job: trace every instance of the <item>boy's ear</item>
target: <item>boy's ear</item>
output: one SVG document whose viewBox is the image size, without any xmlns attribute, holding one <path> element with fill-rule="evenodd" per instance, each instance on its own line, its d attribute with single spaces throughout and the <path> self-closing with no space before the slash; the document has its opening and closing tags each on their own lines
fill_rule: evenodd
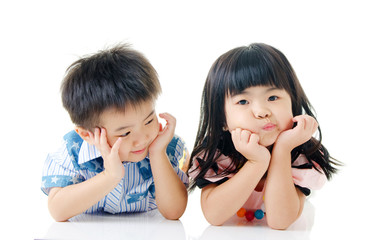
<svg viewBox="0 0 379 240">
<path fill-rule="evenodd" d="M 85 141 L 92 145 L 94 145 L 94 140 L 95 139 L 91 138 L 90 132 L 91 134 L 92 132 L 79 126 L 76 126 L 75 129 L 76 133 L 78 133 L 81 138 Z M 93 137 L 93 134 L 92 135 Z"/>
</svg>

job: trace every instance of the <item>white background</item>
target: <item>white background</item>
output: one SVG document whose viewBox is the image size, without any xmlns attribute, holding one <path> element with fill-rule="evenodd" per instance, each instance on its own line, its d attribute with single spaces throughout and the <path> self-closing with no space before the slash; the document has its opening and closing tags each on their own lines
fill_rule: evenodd
<svg viewBox="0 0 379 240">
<path fill-rule="evenodd" d="M 47 210 L 47 198 L 40 190 L 42 166 L 48 152 L 56 150 L 62 136 L 73 127 L 67 114 L 61 106 L 59 86 L 67 67 L 82 55 L 96 52 L 104 47 L 120 42 L 127 42 L 146 55 L 158 72 L 163 90 L 157 106 L 159 112 L 167 111 L 177 117 L 177 133 L 184 139 L 191 151 L 196 136 L 202 87 L 209 69 L 217 57 L 231 48 L 255 42 L 264 42 L 277 48 L 285 54 L 294 68 L 304 89 L 315 108 L 323 135 L 323 142 L 333 156 L 345 164 L 340 173 L 311 199 L 316 212 L 315 223 L 310 236 L 316 240 L 325 235 L 332 237 L 351 236 L 355 237 L 369 236 L 376 233 L 374 224 L 378 210 L 378 133 L 378 62 L 379 48 L 378 25 L 379 21 L 378 8 L 373 1 L 200 1 L 36 1 L 0 1 L 0 75 L 1 135 L 0 215 L 6 223 L 2 227 L 1 235 L 13 238 L 43 238 L 53 221 Z M 188 238 L 199 236 L 204 225 L 194 230 L 197 222 L 187 210 L 183 223 Z M 199 210 L 197 198 L 189 205 Z"/>
</svg>

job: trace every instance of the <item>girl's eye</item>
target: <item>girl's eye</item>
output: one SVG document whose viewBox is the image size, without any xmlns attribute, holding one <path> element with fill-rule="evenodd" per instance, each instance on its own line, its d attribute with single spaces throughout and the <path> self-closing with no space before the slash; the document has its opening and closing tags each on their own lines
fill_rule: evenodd
<svg viewBox="0 0 379 240">
<path fill-rule="evenodd" d="M 127 132 L 124 134 L 120 135 L 120 137 L 125 137 L 129 135 L 130 134 L 130 130 L 129 132 Z"/>
<path fill-rule="evenodd" d="M 237 104 L 241 105 L 245 105 L 249 103 L 248 102 L 247 100 L 240 100 Z"/>
<path fill-rule="evenodd" d="M 268 99 L 268 101 L 274 101 L 278 99 L 278 97 L 276 96 L 270 96 Z"/>
</svg>

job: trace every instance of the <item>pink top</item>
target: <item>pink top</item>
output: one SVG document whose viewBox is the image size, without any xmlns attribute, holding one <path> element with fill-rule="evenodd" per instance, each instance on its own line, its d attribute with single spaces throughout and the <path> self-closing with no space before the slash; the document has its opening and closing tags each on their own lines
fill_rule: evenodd
<svg viewBox="0 0 379 240">
<path fill-rule="evenodd" d="M 298 158 L 292 163 L 292 175 L 294 184 L 301 188 L 304 188 L 308 190 L 317 190 L 321 188 L 325 183 L 327 179 L 325 175 L 321 172 L 317 171 L 314 167 L 310 167 L 309 162 L 304 154 L 300 154 Z M 204 179 L 212 183 L 217 182 L 223 179 L 233 177 L 235 173 L 226 175 L 220 175 L 225 169 L 229 167 L 231 163 L 231 159 L 222 154 L 217 160 L 217 168 L 218 166 L 217 174 L 211 167 L 207 172 L 204 177 Z M 263 202 L 263 198 L 265 186 L 264 186 L 262 191 L 258 191 L 254 190 L 249 198 L 246 202 L 243 207 L 247 209 L 264 209 Z M 189 171 L 189 176 L 193 178 L 200 172 L 198 160 L 194 160 L 193 165 Z M 312 161 L 313 165 L 320 169 L 319 165 L 316 162 Z M 308 164 L 307 168 L 295 168 L 301 166 L 306 166 Z"/>
</svg>

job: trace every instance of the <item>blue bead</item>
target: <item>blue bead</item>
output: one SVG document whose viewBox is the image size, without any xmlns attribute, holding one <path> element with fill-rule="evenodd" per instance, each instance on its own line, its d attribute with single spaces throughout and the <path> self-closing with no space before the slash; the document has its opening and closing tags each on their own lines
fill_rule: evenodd
<svg viewBox="0 0 379 240">
<path fill-rule="evenodd" d="M 264 212 L 262 210 L 258 209 L 259 210 L 256 210 L 254 214 L 256 219 L 262 219 L 264 216 Z"/>
</svg>

